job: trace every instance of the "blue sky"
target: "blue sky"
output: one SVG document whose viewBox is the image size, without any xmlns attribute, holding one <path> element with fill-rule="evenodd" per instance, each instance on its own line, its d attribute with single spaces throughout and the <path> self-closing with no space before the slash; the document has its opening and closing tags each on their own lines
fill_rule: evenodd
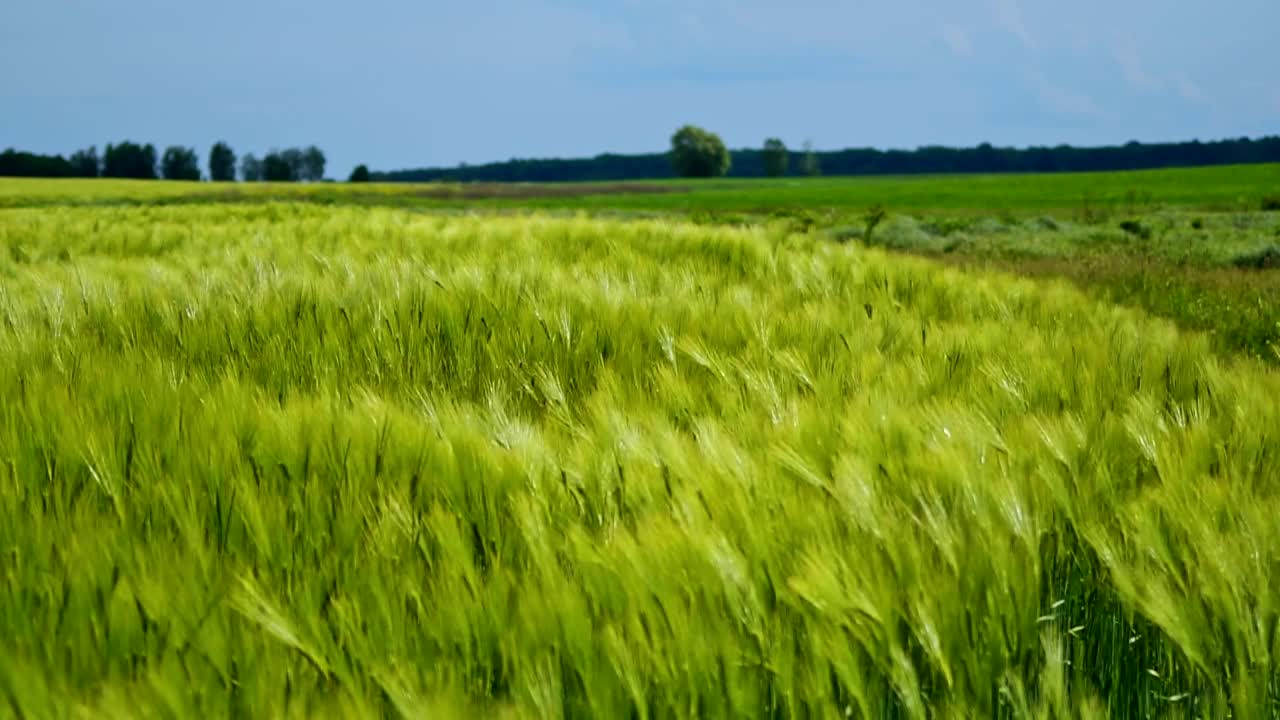
<svg viewBox="0 0 1280 720">
<path fill-rule="evenodd" d="M 718 131 L 732 147 L 755 146 L 774 134 L 796 148 L 807 140 L 819 148 L 994 144 L 1092 144 L 1280 134 L 1280 3 L 1275 0 L 902 0 L 887 2 L 816 0 L 490 0 L 448 1 L 224 0 L 197 4 L 171 0 L 14 0 L 0 15 L 0 146 L 60 153 L 122 139 L 195 146 L 203 157 L 212 141 L 225 138 L 239 153 L 315 143 L 327 151 L 330 176 L 343 177 L 358 162 L 385 169 L 537 157 L 662 150 L 675 127 L 689 121 Z"/>
</svg>

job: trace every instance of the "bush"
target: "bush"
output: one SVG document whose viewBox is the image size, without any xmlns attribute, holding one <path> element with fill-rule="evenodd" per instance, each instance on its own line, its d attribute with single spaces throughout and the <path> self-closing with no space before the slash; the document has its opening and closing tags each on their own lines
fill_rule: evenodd
<svg viewBox="0 0 1280 720">
<path fill-rule="evenodd" d="M 947 237 L 955 233 L 962 232 L 969 230 L 973 224 L 970 220 L 962 218 L 938 218 L 922 223 L 923 229 L 930 234 L 941 237 Z"/>
<path fill-rule="evenodd" d="M 874 214 L 869 212 L 864 221 L 862 241 L 866 244 L 901 250 L 921 252 L 939 251 L 945 244 L 945 238 L 938 238 L 928 232 L 915 217 L 900 215 L 889 218 L 882 218 L 873 224 Z"/>
<path fill-rule="evenodd" d="M 1246 269 L 1273 269 L 1280 268 L 1280 247 L 1271 245 L 1258 250 L 1238 255 L 1232 259 L 1232 264 L 1239 268 Z"/>
<path fill-rule="evenodd" d="M 887 212 L 880 203 L 870 207 L 864 215 L 865 233 L 864 242 L 870 245 L 875 228 L 882 223 L 887 216 Z"/>
<path fill-rule="evenodd" d="M 1061 227 L 1060 222 L 1049 216 L 1041 216 L 1034 221 L 1034 225 L 1036 229 L 1054 232 L 1060 231 Z"/>
<path fill-rule="evenodd" d="M 1119 222 L 1119 227 L 1130 235 L 1138 237 L 1145 240 L 1151 238 L 1151 230 L 1136 219 L 1130 219 Z"/>
</svg>

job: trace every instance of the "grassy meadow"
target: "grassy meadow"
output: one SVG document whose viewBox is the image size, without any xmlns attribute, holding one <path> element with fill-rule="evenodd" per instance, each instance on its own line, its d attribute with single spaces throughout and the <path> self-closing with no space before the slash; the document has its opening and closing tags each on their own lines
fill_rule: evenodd
<svg viewBox="0 0 1280 720">
<path fill-rule="evenodd" d="M 1023 215 L 1049 212 L 1090 218 L 1113 213 L 1172 207 L 1208 211 L 1255 211 L 1265 205 L 1280 209 L 1280 165 L 1247 165 L 1184 169 L 1032 175 L 991 175 L 685 180 L 612 183 L 490 184 L 224 184 L 111 180 L 37 180 L 0 178 L 0 208 L 45 205 L 117 205 L 289 201 L 430 208 L 528 209 L 644 213 L 760 214 L 810 212 L 828 221 L 859 213 L 875 203 L 893 210 L 911 213 L 982 216 L 1000 213 Z"/>
<path fill-rule="evenodd" d="M 1172 320 L 1184 328 L 1208 334 L 1213 350 L 1224 356 L 1245 355 L 1280 366 L 1280 212 L 1195 212 L 1167 209 L 1102 217 L 1087 221 L 1043 215 L 1030 218 L 919 218 L 906 215 L 891 216 L 876 227 L 867 244 L 919 255 L 959 267 L 1001 271 L 1037 278 L 1064 277 L 1103 301 L 1133 306 Z M 868 242 L 866 223 L 856 222 L 827 231 L 836 240 Z"/>
<path fill-rule="evenodd" d="M 0 514 L 0 717 L 814 717 L 857 718 L 1274 717 L 1280 714 L 1280 359 L 1274 344 L 1202 332 L 1169 287 L 1203 303 L 1206 322 L 1238 314 L 1193 284 L 1216 276 L 1225 298 L 1264 298 L 1241 327 L 1259 329 L 1275 314 L 1267 255 L 1280 220 L 1259 208 L 1279 176 L 1269 168 L 1162 172 L 1126 207 L 1132 177 L 976 180 L 1005 188 L 939 201 L 968 180 L 934 179 L 932 202 L 905 189 L 920 180 L 813 180 L 807 206 L 774 186 L 725 183 L 735 207 L 660 207 L 722 191 L 570 193 L 550 190 L 462 200 L 468 189 L 0 181 Z M 1077 216 L 1073 193 L 1085 185 L 1111 203 Z M 1150 288 L 1125 294 L 1106 284 L 1108 273 Z M 869 233 L 863 215 L 875 203 L 891 210 Z"/>
<path fill-rule="evenodd" d="M 1280 266 L 1280 165 L 1236 166 L 1098 173 L 676 181 L 534 184 L 225 184 L 104 180 L 37 180 L 0 178 L 0 209 L 113 208 L 219 204 L 240 205 L 299 203 L 334 207 L 379 207 L 426 213 L 522 215 L 534 211 L 570 217 L 584 213 L 610 219 L 683 219 L 703 225 L 733 227 L 784 224 L 796 232 L 820 232 L 839 242 L 851 241 L 924 256 L 952 265 L 1043 278 L 1064 278 L 1101 301 L 1140 308 L 1189 330 L 1209 334 L 1213 351 L 1226 357 L 1244 355 L 1280 366 L 1280 274 L 1271 270 Z M 9 232 L 11 253 L 27 253 L 22 230 Z M 867 233 L 867 219 L 879 211 L 885 219 Z"/>
</svg>

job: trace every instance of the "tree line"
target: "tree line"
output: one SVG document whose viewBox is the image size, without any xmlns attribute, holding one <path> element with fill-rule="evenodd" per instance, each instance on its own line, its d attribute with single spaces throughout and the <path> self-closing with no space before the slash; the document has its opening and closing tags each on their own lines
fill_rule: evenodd
<svg viewBox="0 0 1280 720">
<path fill-rule="evenodd" d="M 1131 142 L 1118 146 L 1076 147 L 1065 145 L 1021 148 L 997 147 L 987 144 L 966 148 L 927 146 L 912 150 L 849 149 L 836 151 L 790 150 L 778 138 L 772 138 L 759 149 L 724 150 L 727 160 L 721 173 L 718 159 L 711 162 L 712 176 L 749 177 L 816 175 L 885 175 L 1109 171 L 1280 162 L 1280 136 L 1268 136 L 1257 139 L 1243 138 L 1210 142 L 1148 143 Z M 680 153 L 692 147 L 718 152 L 712 139 L 680 129 L 672 139 L 672 148 L 669 152 L 630 155 L 604 154 L 582 159 L 519 159 L 482 165 L 418 169 L 371 173 L 372 180 L 396 182 L 458 181 L 501 182 L 609 181 L 697 176 L 708 166 L 694 167 L 678 160 Z"/>
<path fill-rule="evenodd" d="M 711 176 L 752 177 L 800 175 L 882 175 L 1107 171 L 1280 162 L 1280 136 L 1231 139 L 1212 142 L 1152 143 L 1131 142 L 1117 146 L 1087 147 L 1069 146 L 1013 148 L 985 144 L 969 148 L 930 146 L 909 150 L 852 149 L 818 152 L 807 143 L 801 152 L 792 151 L 778 138 L 768 138 L 760 149 L 728 150 L 718 135 L 694 126 L 684 126 L 673 135 L 669 152 L 627 155 L 605 154 L 579 159 L 518 159 L 485 165 L 375 172 L 360 164 L 348 178 L 350 182 L 387 181 L 391 182 L 470 181 L 500 182 L 606 181 Z M 0 176 L 55 177 L 97 177 L 182 180 L 303 182 L 323 180 L 326 161 L 323 151 L 314 146 L 271 151 L 260 158 L 250 153 L 240 157 L 224 142 L 215 143 L 207 158 L 207 174 L 202 173 L 199 156 L 192 147 L 170 146 L 161 155 L 153 145 L 128 142 L 107 145 L 101 156 L 94 146 L 66 156 L 35 154 L 9 149 L 0 154 Z"/>
<path fill-rule="evenodd" d="M 226 142 L 218 142 L 212 146 L 207 157 L 207 175 L 202 172 L 199 155 L 193 147 L 170 146 L 160 155 L 154 145 L 126 141 L 116 144 L 107 144 L 101 156 L 95 146 L 77 151 L 69 156 L 36 154 L 9 149 L 0 154 L 0 176 L 71 178 L 76 177 L 93 177 L 198 181 L 206 178 L 215 182 L 234 182 L 239 177 L 242 181 L 303 182 L 318 182 L 324 179 L 326 160 L 324 153 L 316 146 L 270 151 L 260 158 L 251 153 L 239 158 Z"/>
</svg>

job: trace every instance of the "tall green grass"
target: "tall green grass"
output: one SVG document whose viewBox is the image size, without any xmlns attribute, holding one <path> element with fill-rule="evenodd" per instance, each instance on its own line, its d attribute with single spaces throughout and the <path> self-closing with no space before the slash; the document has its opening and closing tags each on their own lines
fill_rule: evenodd
<svg viewBox="0 0 1280 720">
<path fill-rule="evenodd" d="M 3 211 L 0 219 L 0 469 L 0 712 L 22 717 L 396 716 L 641 717 L 1270 717 L 1280 712 L 1280 493 L 1280 376 L 1253 362 L 1222 363 L 1204 340 L 1134 312 L 1093 302 L 1068 286 L 973 274 L 776 229 L 733 230 L 667 222 L 433 216 L 392 211 L 275 205 Z"/>
<path fill-rule="evenodd" d="M 871 244 L 904 252 L 924 255 L 961 267 L 995 269 L 1036 277 L 1054 276 L 1067 278 L 1103 300 L 1141 307 L 1147 312 L 1171 319 L 1181 327 L 1210 334 L 1214 350 L 1225 355 L 1246 355 L 1280 365 L 1280 272 L 1280 212 L 1199 214 L 1163 212 L 1085 223 L 1045 216 L 1032 219 L 982 219 L 892 217 L 871 235 Z M 828 230 L 834 240 L 866 242 L 865 226 L 852 224 Z"/>
</svg>

